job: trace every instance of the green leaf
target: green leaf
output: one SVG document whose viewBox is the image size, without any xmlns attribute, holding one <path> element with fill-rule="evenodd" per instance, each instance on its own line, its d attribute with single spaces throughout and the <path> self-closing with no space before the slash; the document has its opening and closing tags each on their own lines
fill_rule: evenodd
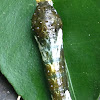
<svg viewBox="0 0 100 100">
<path fill-rule="evenodd" d="M 9 0 L 0 0 L 0 68 L 1 72 L 5 75 L 8 80 L 12 85 L 18 94 L 22 96 L 25 100 L 50 100 L 50 94 L 48 91 L 45 78 L 41 57 L 38 49 L 37 44 L 31 31 L 31 18 L 33 13 L 36 6 L 36 4 L 35 0 L 19 0 L 15 1 Z M 72 91 L 73 100 L 76 98 L 76 100 L 95 100 L 99 97 L 100 91 L 100 57 L 100 23 L 100 7 L 99 5 L 100 1 L 98 0 L 64 0 L 55 0 L 54 5 L 57 10 L 63 21 L 64 42 L 64 46 L 65 56 L 69 70 L 70 75 L 73 88 Z"/>
<path fill-rule="evenodd" d="M 59 13 L 63 21 L 64 39 L 64 46 L 65 56 L 67 61 L 67 65 L 68 65 L 71 78 L 75 95 L 76 99 L 77 100 L 95 100 L 98 98 L 100 91 L 100 6 L 97 5 L 100 4 L 100 1 L 98 0 L 58 0 L 56 1 L 55 2 L 55 7 Z"/>
<path fill-rule="evenodd" d="M 41 98 L 44 100 L 49 100 L 50 98 L 49 92 L 48 91 L 46 87 L 45 76 L 44 77 L 43 65 L 42 63 L 40 54 L 35 40 L 31 32 L 31 20 L 34 10 L 36 6 L 36 2 L 32 0 L 1 0 L 0 3 L 0 20 L 1 24 L 0 29 L 0 69 L 1 71 L 6 77 L 13 86 L 17 93 L 23 97 L 24 99 L 25 100 L 41 100 Z"/>
</svg>

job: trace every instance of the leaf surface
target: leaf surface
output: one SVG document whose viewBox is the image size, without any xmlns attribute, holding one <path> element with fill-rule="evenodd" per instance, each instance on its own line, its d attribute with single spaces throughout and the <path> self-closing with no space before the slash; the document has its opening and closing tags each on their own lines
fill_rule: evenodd
<svg viewBox="0 0 100 100">
<path fill-rule="evenodd" d="M 47 87 L 43 68 L 43 64 L 41 58 L 40 53 L 38 49 L 37 44 L 32 34 L 31 29 L 31 18 L 36 6 L 36 4 L 35 0 L 20 0 L 14 1 L 10 0 L 4 1 L 6 0 L 1 0 L 0 3 L 0 58 L 0 68 L 1 72 L 5 75 L 8 80 L 12 85 L 18 94 L 22 96 L 25 100 L 51 100 L 50 98 L 50 94 L 48 91 Z M 65 56 L 67 63 L 73 88 L 72 94 L 73 98 L 73 99 L 80 100 L 95 100 L 98 98 L 100 91 L 100 57 L 100 11 L 99 0 L 65 0 L 55 0 L 54 5 L 62 19 L 63 23 L 64 43 L 64 48 Z"/>
</svg>

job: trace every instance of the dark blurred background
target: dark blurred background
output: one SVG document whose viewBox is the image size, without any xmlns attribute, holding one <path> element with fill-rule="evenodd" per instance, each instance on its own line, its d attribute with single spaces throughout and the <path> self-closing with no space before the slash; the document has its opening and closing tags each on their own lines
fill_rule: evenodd
<svg viewBox="0 0 100 100">
<path fill-rule="evenodd" d="M 14 90 L 13 88 L 4 76 L 0 73 L 0 100 L 17 100 L 18 95 L 17 94 Z"/>
</svg>

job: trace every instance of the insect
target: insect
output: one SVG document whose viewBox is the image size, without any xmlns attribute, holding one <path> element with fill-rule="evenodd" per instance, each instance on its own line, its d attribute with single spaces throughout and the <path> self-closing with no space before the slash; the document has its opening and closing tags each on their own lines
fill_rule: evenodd
<svg viewBox="0 0 100 100">
<path fill-rule="evenodd" d="M 52 100 L 71 100 L 70 91 L 69 93 L 68 86 L 66 72 L 66 65 L 64 56 L 63 43 L 63 36 L 62 27 L 62 23 L 61 19 L 57 13 L 58 12 L 54 9 L 52 1 L 41 1 L 43 2 L 39 2 L 33 15 L 32 20 L 32 28 L 35 32 L 35 34 L 34 35 L 39 47 L 40 52 L 45 66 L 45 71 L 48 83 L 49 88 L 51 93 Z"/>
</svg>

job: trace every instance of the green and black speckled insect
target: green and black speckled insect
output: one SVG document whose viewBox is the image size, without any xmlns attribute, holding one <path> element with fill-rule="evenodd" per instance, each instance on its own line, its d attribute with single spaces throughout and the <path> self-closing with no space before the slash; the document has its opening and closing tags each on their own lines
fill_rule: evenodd
<svg viewBox="0 0 100 100">
<path fill-rule="evenodd" d="M 48 81 L 49 87 L 51 94 L 52 99 L 55 100 L 71 100 L 70 93 L 68 89 L 67 79 L 66 72 L 66 65 L 64 57 L 63 44 L 63 36 L 62 27 L 62 23 L 61 19 L 54 8 L 53 5 L 52 0 L 51 2 L 45 1 L 38 3 L 37 7 L 36 8 L 35 12 L 32 18 L 32 30 L 36 31 L 35 32 L 35 38 L 38 44 L 42 57 L 43 61 L 45 65 L 45 69 L 46 75 Z"/>
</svg>

